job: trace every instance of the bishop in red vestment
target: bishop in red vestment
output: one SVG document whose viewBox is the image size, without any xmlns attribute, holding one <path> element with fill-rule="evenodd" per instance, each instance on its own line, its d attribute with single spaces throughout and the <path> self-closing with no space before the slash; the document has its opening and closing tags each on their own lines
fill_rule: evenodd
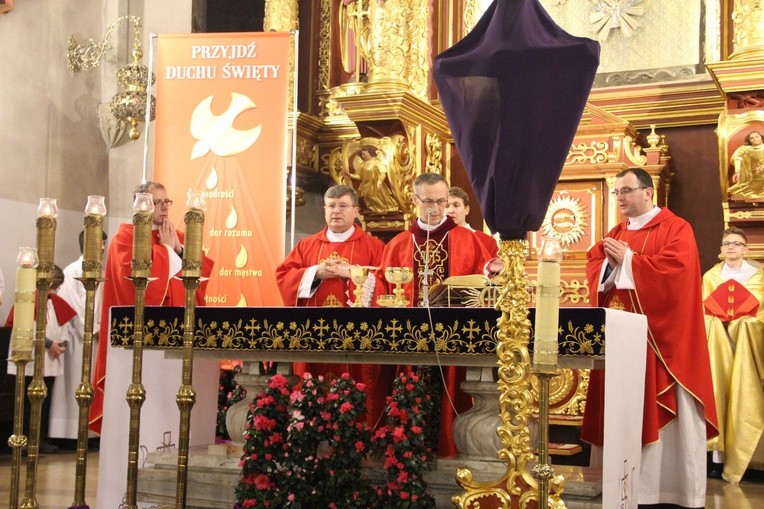
<svg viewBox="0 0 764 509">
<path fill-rule="evenodd" d="M 377 294 L 391 294 L 395 286 L 385 281 L 384 273 L 385 267 L 411 267 L 414 275 L 412 282 L 403 285 L 404 293 L 411 306 L 420 306 L 424 304 L 425 287 L 432 288 L 450 276 L 481 274 L 490 256 L 483 245 L 471 230 L 457 225 L 445 212 L 448 201 L 448 186 L 441 174 L 425 173 L 416 178 L 414 185 L 414 201 L 418 208 L 419 219 L 413 223 L 410 229 L 395 236 L 385 247 L 381 267 L 377 274 Z M 448 397 L 443 397 L 441 402 L 440 425 L 438 433 L 438 455 L 442 457 L 452 456 L 458 453 L 452 440 L 452 427 L 456 414 Z M 458 366 L 443 367 L 445 388 L 452 397 L 457 412 L 467 411 L 472 405 L 471 398 L 461 390 L 460 384 L 465 378 L 465 368 Z M 427 279 L 422 277 L 426 271 Z"/>
<path fill-rule="evenodd" d="M 301 240 L 276 269 L 277 281 L 284 304 L 290 306 L 345 307 L 355 302 L 355 285 L 350 278 L 349 266 L 354 265 L 376 267 L 380 264 L 384 243 L 360 229 L 355 223 L 359 213 L 357 193 L 352 187 L 336 185 L 327 190 L 324 196 L 326 227 L 320 232 Z M 294 363 L 294 371 L 298 374 L 309 372 L 314 376 L 332 373 L 337 377 L 347 370 L 353 379 L 366 385 L 367 403 L 367 421 L 371 426 L 377 422 L 384 409 L 385 398 L 392 391 L 392 384 L 380 383 L 380 374 L 386 367 L 378 365 Z M 369 307 L 374 292 L 375 276 L 370 272 L 364 285 L 363 305 Z"/>
<path fill-rule="evenodd" d="M 615 188 L 619 209 L 628 220 L 612 229 L 603 240 L 599 242 L 588 252 L 587 275 L 593 305 L 620 309 L 646 315 L 648 319 L 648 338 L 639 504 L 669 503 L 685 507 L 703 507 L 705 503 L 706 467 L 705 440 L 717 435 L 717 420 L 702 309 L 700 268 L 696 242 L 690 225 L 668 210 L 653 206 L 652 178 L 640 168 L 631 168 L 616 175 Z M 592 371 L 581 439 L 602 446 L 602 417 L 604 397 L 604 378 L 601 371 Z"/>
</svg>

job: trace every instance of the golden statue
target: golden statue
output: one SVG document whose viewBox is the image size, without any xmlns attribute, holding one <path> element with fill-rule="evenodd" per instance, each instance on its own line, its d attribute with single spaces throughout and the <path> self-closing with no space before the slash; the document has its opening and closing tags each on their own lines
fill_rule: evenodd
<svg viewBox="0 0 764 509">
<path fill-rule="evenodd" d="M 730 196 L 741 196 L 747 198 L 759 198 L 764 197 L 764 137 L 760 131 L 752 131 L 746 135 L 744 144 L 736 149 L 731 158 L 735 171 L 732 179 L 733 185 L 727 190 Z"/>
<path fill-rule="evenodd" d="M 328 174 L 335 183 L 356 187 L 362 202 L 364 215 L 367 211 L 379 214 L 396 213 L 411 215 L 413 206 L 413 181 L 416 174 L 415 160 L 411 153 L 411 144 L 405 135 L 395 134 L 389 137 L 376 138 L 367 137 L 345 141 L 341 147 L 334 148 L 329 156 Z"/>
<path fill-rule="evenodd" d="M 385 164 L 379 157 L 380 152 L 378 149 L 374 155 L 369 147 L 363 146 L 353 158 L 350 167 L 350 171 L 344 169 L 341 173 L 345 178 L 360 181 L 357 191 L 368 209 L 374 212 L 381 213 L 396 212 L 399 208 L 387 179 L 388 170 Z"/>
<path fill-rule="evenodd" d="M 369 59 L 371 48 L 371 28 L 369 14 L 369 0 L 341 0 L 339 12 L 339 40 L 342 65 L 345 71 L 355 73 L 356 83 L 359 79 L 360 58 Z M 349 38 L 349 32 L 352 32 L 356 50 L 354 65 L 351 69 Z"/>
</svg>

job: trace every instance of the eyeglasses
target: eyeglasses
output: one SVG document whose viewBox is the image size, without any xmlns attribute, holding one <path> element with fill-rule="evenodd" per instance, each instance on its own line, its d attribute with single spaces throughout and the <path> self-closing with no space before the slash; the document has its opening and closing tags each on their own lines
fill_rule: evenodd
<svg viewBox="0 0 764 509">
<path fill-rule="evenodd" d="M 446 207 L 448 203 L 448 199 L 447 198 L 443 198 L 435 200 L 431 199 L 423 199 L 417 195 L 414 195 L 426 206 L 432 206 L 436 205 L 439 207 Z"/>
<path fill-rule="evenodd" d="M 746 247 L 747 245 L 748 244 L 742 242 L 736 241 L 723 241 L 721 244 L 722 247 Z"/>
<path fill-rule="evenodd" d="M 339 210 L 343 212 L 351 208 L 352 208 L 356 207 L 354 205 L 343 203 L 339 203 L 341 204 L 336 204 L 324 205 L 324 208 L 330 210 L 330 211 Z"/>
<path fill-rule="evenodd" d="M 640 187 L 632 188 L 628 187 L 624 187 L 619 190 L 620 189 L 613 189 L 611 192 L 612 195 L 616 197 L 620 195 L 622 195 L 626 196 L 637 190 L 643 190 L 647 188 L 645 187 Z"/>
<path fill-rule="evenodd" d="M 167 199 L 163 199 L 165 200 L 153 200 L 155 207 L 160 207 L 166 205 L 169 207 L 173 205 L 173 200 Z"/>
</svg>

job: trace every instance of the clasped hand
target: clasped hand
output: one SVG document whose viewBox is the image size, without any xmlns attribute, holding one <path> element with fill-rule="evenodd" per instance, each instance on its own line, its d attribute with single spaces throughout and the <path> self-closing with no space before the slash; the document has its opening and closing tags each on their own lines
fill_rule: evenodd
<svg viewBox="0 0 764 509">
<path fill-rule="evenodd" d="M 158 229 L 159 233 L 159 239 L 160 243 L 167 245 L 177 253 L 180 254 L 182 251 L 182 245 L 180 241 L 176 230 L 173 224 L 168 219 L 164 219 Z"/>
<path fill-rule="evenodd" d="M 626 252 L 629 248 L 628 244 L 624 241 L 615 239 L 610 237 L 605 237 L 603 240 L 603 245 L 604 251 L 608 258 L 613 261 L 615 265 L 619 265 L 623 262 Z"/>
<path fill-rule="evenodd" d="M 349 266 L 347 263 L 337 260 L 326 260 L 318 265 L 316 273 L 317 279 L 326 279 L 337 278 L 350 279 L 350 274 Z"/>
</svg>

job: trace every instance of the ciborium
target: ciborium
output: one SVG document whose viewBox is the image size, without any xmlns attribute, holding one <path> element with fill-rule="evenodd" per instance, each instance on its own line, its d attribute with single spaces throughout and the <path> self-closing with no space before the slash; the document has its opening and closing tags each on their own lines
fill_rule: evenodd
<svg viewBox="0 0 764 509">
<path fill-rule="evenodd" d="M 413 277 L 413 270 L 409 267 L 387 267 L 385 270 L 385 277 L 388 282 L 395 285 L 393 292 L 393 307 L 409 307 L 409 302 L 404 295 L 404 290 L 402 286 L 412 281 Z"/>
</svg>

